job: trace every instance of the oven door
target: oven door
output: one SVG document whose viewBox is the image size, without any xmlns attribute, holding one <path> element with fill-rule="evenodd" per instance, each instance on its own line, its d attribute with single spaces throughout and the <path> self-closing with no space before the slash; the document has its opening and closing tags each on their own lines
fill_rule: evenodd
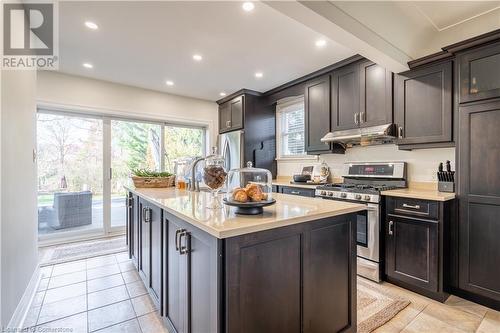
<svg viewBox="0 0 500 333">
<path fill-rule="evenodd" d="M 357 256 L 376 262 L 379 262 L 379 248 L 380 244 L 379 240 L 380 234 L 380 227 L 379 204 L 373 204 L 367 203 L 367 211 L 357 214 Z"/>
</svg>

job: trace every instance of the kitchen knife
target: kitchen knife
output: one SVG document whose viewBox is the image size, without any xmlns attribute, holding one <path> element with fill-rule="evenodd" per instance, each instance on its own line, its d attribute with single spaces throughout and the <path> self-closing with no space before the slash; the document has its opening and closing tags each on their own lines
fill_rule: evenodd
<svg viewBox="0 0 500 333">
<path fill-rule="evenodd" d="M 446 181 L 450 182 L 452 181 L 451 170 L 451 165 L 449 160 L 447 160 L 446 163 L 446 179 L 447 177 Z"/>
<path fill-rule="evenodd" d="M 441 162 L 438 167 L 438 181 L 443 181 L 443 163 Z"/>
</svg>

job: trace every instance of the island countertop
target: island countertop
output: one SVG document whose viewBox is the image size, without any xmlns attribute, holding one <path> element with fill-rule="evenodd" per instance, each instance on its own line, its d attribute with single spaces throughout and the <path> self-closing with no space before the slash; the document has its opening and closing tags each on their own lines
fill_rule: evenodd
<svg viewBox="0 0 500 333">
<path fill-rule="evenodd" d="M 275 204 L 264 208 L 264 214 L 249 216 L 234 214 L 235 207 L 225 206 L 221 209 L 208 209 L 207 206 L 211 199 L 211 194 L 207 192 L 193 192 L 171 188 L 136 188 L 132 186 L 124 186 L 127 190 L 131 192 L 200 229 L 220 239 L 306 222 L 366 210 L 366 205 L 346 202 L 303 197 L 277 193 L 273 193 L 273 198 L 277 199 Z M 222 195 L 219 196 L 222 201 Z"/>
</svg>

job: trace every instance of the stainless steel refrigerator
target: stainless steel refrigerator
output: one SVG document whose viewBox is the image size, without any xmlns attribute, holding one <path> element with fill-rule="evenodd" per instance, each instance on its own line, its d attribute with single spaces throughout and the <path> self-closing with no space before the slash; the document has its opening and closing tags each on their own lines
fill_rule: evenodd
<svg viewBox="0 0 500 333">
<path fill-rule="evenodd" d="M 225 133 L 219 135 L 218 140 L 218 145 L 219 153 L 224 157 L 226 170 L 234 169 L 243 167 L 244 160 L 244 155 L 243 151 L 244 147 L 244 139 L 243 130 L 234 131 Z"/>
</svg>

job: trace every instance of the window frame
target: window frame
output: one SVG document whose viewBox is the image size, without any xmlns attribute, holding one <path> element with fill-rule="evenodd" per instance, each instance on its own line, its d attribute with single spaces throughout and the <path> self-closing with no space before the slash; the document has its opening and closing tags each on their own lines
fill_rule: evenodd
<svg viewBox="0 0 500 333">
<path fill-rule="evenodd" d="M 304 154 L 286 155 L 283 152 L 283 141 L 284 137 L 283 128 L 283 122 L 284 114 L 290 112 L 297 111 L 295 110 L 290 110 L 297 107 L 296 106 L 301 103 L 305 121 L 305 111 L 304 96 L 303 95 L 299 96 L 296 96 L 283 99 L 277 102 L 276 109 L 276 141 L 277 155 L 276 160 L 292 160 L 315 159 L 306 153 L 305 148 L 305 126 L 303 131 L 304 137 Z M 295 131 L 292 133 L 300 133 L 300 131 Z"/>
</svg>

